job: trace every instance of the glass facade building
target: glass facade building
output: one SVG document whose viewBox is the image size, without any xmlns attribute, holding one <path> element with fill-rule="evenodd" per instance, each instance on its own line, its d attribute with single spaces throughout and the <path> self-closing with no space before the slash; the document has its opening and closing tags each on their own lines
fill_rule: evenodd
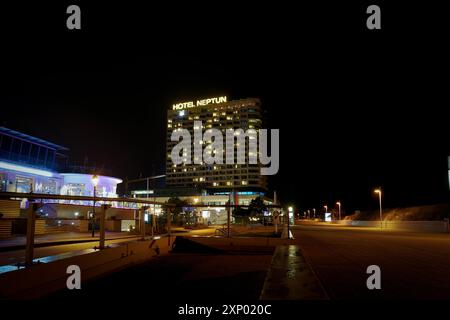
<svg viewBox="0 0 450 320">
<path fill-rule="evenodd" d="M 92 177 L 95 172 L 89 174 L 85 172 L 81 173 L 65 173 L 65 169 L 69 169 L 68 162 L 68 153 L 69 149 L 47 141 L 12 130 L 4 127 L 0 127 L 0 191 L 6 192 L 35 193 L 70 195 L 92 196 L 94 188 L 93 186 Z M 123 181 L 117 178 L 99 175 L 98 185 L 96 189 L 98 197 L 117 197 L 116 192 L 117 184 Z"/>
</svg>

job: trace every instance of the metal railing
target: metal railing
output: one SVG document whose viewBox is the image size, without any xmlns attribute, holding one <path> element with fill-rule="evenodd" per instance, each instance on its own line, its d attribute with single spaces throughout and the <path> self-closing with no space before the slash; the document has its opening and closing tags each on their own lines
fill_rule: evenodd
<svg viewBox="0 0 450 320">
<path fill-rule="evenodd" d="M 46 204 L 41 200 L 75 200 L 82 201 L 101 202 L 98 219 L 99 225 L 99 242 L 98 249 L 105 249 L 105 232 L 106 212 L 113 204 L 134 203 L 141 206 L 135 210 L 139 210 L 139 219 L 133 219 L 139 221 L 139 235 L 142 240 L 145 239 L 146 233 L 145 213 L 150 207 L 150 205 L 160 205 L 166 215 L 166 228 L 169 244 L 171 240 L 171 229 L 173 214 L 173 210 L 179 206 L 170 203 L 160 202 L 143 198 L 127 198 L 119 197 L 115 198 L 83 196 L 75 196 L 47 194 L 27 193 L 5 192 L 0 192 L 0 199 L 14 199 L 12 200 L 23 199 L 33 200 L 36 202 L 31 202 L 26 211 L 27 228 L 26 229 L 25 262 L 25 266 L 29 266 L 33 265 L 35 237 L 35 228 L 36 220 L 40 218 L 38 213 L 40 208 Z M 232 233 L 231 224 L 231 212 L 233 208 L 244 207 L 250 207 L 247 205 L 239 205 L 229 204 L 213 205 L 193 204 L 188 206 L 193 208 L 216 207 L 227 208 L 227 221 L 222 230 L 223 236 L 231 237 Z M 281 208 L 281 205 L 267 205 L 268 208 Z M 53 218 L 48 220 L 62 220 L 65 218 Z M 90 220 L 88 219 L 79 219 L 82 220 Z M 69 219 L 74 221 L 77 219 Z"/>
</svg>

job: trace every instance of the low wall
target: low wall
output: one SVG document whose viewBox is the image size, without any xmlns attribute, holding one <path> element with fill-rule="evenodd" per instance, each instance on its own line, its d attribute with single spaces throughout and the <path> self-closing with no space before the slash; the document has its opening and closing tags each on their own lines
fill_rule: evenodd
<svg viewBox="0 0 450 320">
<path fill-rule="evenodd" d="M 46 215 L 50 218 L 58 218 L 75 219 L 78 217 L 74 214 L 78 212 L 78 216 L 88 218 L 88 213 L 94 211 L 92 206 L 69 204 L 51 203 L 47 203 L 40 209 L 42 210 L 41 214 Z M 114 217 L 118 219 L 134 219 L 135 213 L 136 210 L 132 209 L 119 208 L 111 207 L 106 212 L 106 220 Z M 100 207 L 96 205 L 95 210 L 97 214 L 101 211 Z"/>
<path fill-rule="evenodd" d="M 133 241 L 110 248 L 99 251 L 79 255 L 47 263 L 37 264 L 31 267 L 27 268 L 0 274 L 0 298 L 18 299 L 23 299 L 38 298 L 53 292 L 67 288 L 66 283 L 67 279 L 70 275 L 66 273 L 67 267 L 71 265 L 76 265 L 80 267 L 81 271 L 81 291 L 85 281 L 109 272 L 116 271 L 125 267 L 148 260 L 157 255 L 155 248 L 159 248 L 159 254 L 167 254 L 170 250 L 168 237 L 164 237 L 157 240 Z M 175 237 L 171 237 L 171 243 L 173 243 Z"/>
<path fill-rule="evenodd" d="M 293 240 L 287 239 L 264 237 L 233 237 L 229 238 L 223 237 L 203 237 L 179 236 L 180 240 L 185 239 L 189 241 L 203 245 L 212 248 L 219 250 L 228 251 L 262 251 L 267 250 L 272 251 L 277 246 L 282 245 L 286 245 L 295 243 Z"/>
<path fill-rule="evenodd" d="M 398 231 L 419 232 L 449 232 L 449 223 L 446 221 L 383 221 L 382 227 L 386 230 Z M 359 227 L 380 227 L 380 221 L 370 221 L 348 220 L 341 220 L 334 222 L 338 224 Z"/>
</svg>

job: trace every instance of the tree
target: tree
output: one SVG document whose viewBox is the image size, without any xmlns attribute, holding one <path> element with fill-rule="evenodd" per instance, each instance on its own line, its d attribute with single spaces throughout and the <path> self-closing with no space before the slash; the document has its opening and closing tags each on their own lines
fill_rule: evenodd
<svg viewBox="0 0 450 320">
<path fill-rule="evenodd" d="M 172 221 L 178 222 L 179 224 L 183 224 L 183 217 L 179 216 L 182 214 L 186 214 L 186 222 L 190 222 L 191 215 L 191 211 L 189 210 L 184 210 L 185 207 L 189 207 L 190 206 L 190 202 L 181 199 L 177 197 L 172 197 L 168 199 L 167 204 L 171 204 L 176 206 L 172 209 Z"/>
<path fill-rule="evenodd" d="M 249 210 L 251 215 L 259 215 L 263 213 L 263 211 L 267 210 L 267 206 L 264 203 L 263 199 L 259 196 L 256 198 L 251 200 L 250 204 L 249 205 Z"/>
</svg>

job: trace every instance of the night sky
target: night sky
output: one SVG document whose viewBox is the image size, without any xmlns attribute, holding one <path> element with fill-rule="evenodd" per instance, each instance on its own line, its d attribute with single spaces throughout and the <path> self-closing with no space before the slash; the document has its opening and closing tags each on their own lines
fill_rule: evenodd
<svg viewBox="0 0 450 320">
<path fill-rule="evenodd" d="M 340 199 L 346 210 L 378 208 L 372 190 L 380 184 L 385 190 L 385 204 L 392 207 L 449 201 L 447 159 L 450 149 L 447 117 L 449 80 L 448 47 L 443 17 L 431 16 L 431 8 L 412 6 L 382 6 L 382 30 L 376 33 L 365 30 L 365 5 L 304 5 L 300 8 L 266 5 L 241 7 L 228 3 L 188 6 L 172 5 L 144 8 L 134 5 L 93 7 L 85 2 L 78 2 L 82 10 L 82 31 L 70 31 L 65 28 L 66 4 L 11 8 L 2 23 L 2 61 L 0 99 L 0 124 L 69 147 L 72 161 L 82 161 L 86 156 L 89 161 L 112 169 L 117 177 L 128 178 L 164 173 L 165 160 L 166 110 L 175 102 L 225 95 L 230 99 L 258 97 L 267 113 L 268 127 L 281 129 L 280 172 L 270 180 L 270 190 L 276 190 L 284 204 L 292 203 L 299 208 L 330 206 Z"/>
</svg>

